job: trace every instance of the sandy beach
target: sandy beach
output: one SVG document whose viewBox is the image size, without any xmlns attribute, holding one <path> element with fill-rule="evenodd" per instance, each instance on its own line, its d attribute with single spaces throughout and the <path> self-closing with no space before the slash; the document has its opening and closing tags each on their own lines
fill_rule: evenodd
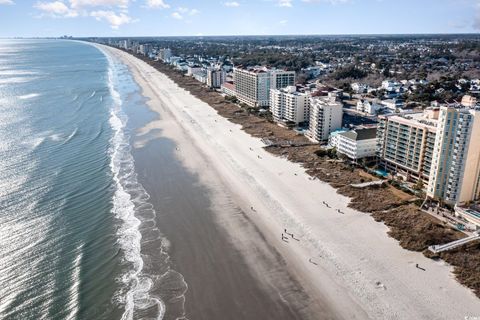
<svg viewBox="0 0 480 320">
<path fill-rule="evenodd" d="M 367 215 L 348 208 L 349 199 L 340 195 L 328 184 L 310 178 L 300 166 L 266 152 L 261 141 L 246 134 L 238 126 L 219 116 L 214 109 L 179 87 L 172 81 L 149 65 L 129 54 L 113 48 L 102 48 L 128 65 L 148 102 L 149 107 L 161 117 L 139 130 L 135 148 L 140 148 L 159 135 L 175 142 L 175 155 L 198 179 L 198 183 L 207 187 L 215 222 L 225 238 L 240 254 L 245 266 L 258 282 L 287 309 L 291 305 L 292 315 L 286 315 L 284 319 L 464 319 L 468 317 L 480 317 L 480 301 L 472 292 L 455 281 L 450 265 L 425 258 L 422 254 L 403 250 L 398 243 L 387 235 L 387 228 Z M 242 319 L 225 314 L 229 310 L 220 306 L 223 302 L 215 297 L 203 297 L 186 278 L 189 288 L 185 299 L 209 299 L 211 305 L 219 304 L 225 319 Z M 191 319 L 209 319 L 201 315 L 191 314 Z M 227 204 L 232 204 L 240 210 L 227 210 Z M 208 256 L 208 248 L 198 254 Z M 254 319 L 249 312 L 243 319 Z M 266 319 L 263 312 L 257 319 Z M 276 314 L 270 319 L 280 319 Z M 225 271 L 218 267 L 217 273 Z"/>
</svg>

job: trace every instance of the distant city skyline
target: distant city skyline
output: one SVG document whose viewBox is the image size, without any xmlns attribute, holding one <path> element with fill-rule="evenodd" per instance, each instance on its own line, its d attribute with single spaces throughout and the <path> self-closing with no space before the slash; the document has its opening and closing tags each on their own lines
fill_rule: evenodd
<svg viewBox="0 0 480 320">
<path fill-rule="evenodd" d="M 233 35 L 357 34 L 475 33 L 480 32 L 480 0 L 426 0 L 422 1 L 408 0 L 401 1 L 387 0 L 259 0 L 217 1 L 169 0 L 53 0 L 38 1 L 22 0 L 0 0 L 0 37 L 45 37 L 71 35 L 76 37 L 89 36 L 166 36 Z"/>
</svg>

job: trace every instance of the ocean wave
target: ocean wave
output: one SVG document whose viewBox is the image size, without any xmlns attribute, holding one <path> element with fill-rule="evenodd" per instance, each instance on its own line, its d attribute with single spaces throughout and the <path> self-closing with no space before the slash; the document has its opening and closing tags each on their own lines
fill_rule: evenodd
<svg viewBox="0 0 480 320">
<path fill-rule="evenodd" d="M 101 47 L 91 44 L 103 53 L 109 63 L 108 82 L 109 90 L 114 103 L 112 109 L 110 119 L 110 126 L 114 132 L 110 142 L 110 164 L 116 186 L 113 211 L 120 220 L 124 222 L 118 233 L 118 242 L 122 248 L 124 259 L 133 266 L 120 280 L 126 285 L 116 293 L 114 299 L 125 307 L 121 320 L 131 320 L 148 314 L 149 319 L 155 308 L 155 319 L 162 320 L 167 310 L 164 300 L 171 306 L 177 320 L 187 320 L 185 313 L 185 296 L 188 286 L 182 274 L 172 269 L 168 251 L 169 243 L 162 235 L 156 224 L 156 213 L 153 206 L 149 201 L 150 197 L 148 193 L 138 181 L 126 127 L 127 117 L 122 109 L 122 98 L 116 88 L 128 90 L 128 82 L 132 81 L 127 67 L 117 62 Z M 154 256 L 141 251 L 142 246 L 155 248 Z M 128 77 L 127 82 L 123 77 Z M 159 296 L 153 295 L 157 292 Z"/>
<path fill-rule="evenodd" d="M 45 141 L 47 137 L 45 136 L 37 136 L 39 137 L 35 137 L 28 141 L 24 141 L 22 144 L 22 145 L 30 147 L 30 150 L 33 151 L 35 150 L 42 145 Z M 52 139 L 53 141 L 53 138 Z"/>
<path fill-rule="evenodd" d="M 153 307 L 157 307 L 157 319 L 162 319 L 165 312 L 165 304 L 161 299 L 149 294 L 154 282 L 147 275 L 143 274 L 144 263 L 141 253 L 141 243 L 142 237 L 140 230 L 141 221 L 135 215 L 135 204 L 131 196 L 128 192 L 126 186 L 139 185 L 134 174 L 134 161 L 130 151 L 128 138 L 124 132 L 126 118 L 121 109 L 122 103 L 120 95 L 115 89 L 114 78 L 113 62 L 109 59 L 109 88 L 113 101 L 113 105 L 109 120 L 113 133 L 110 143 L 111 147 L 109 151 L 111 159 L 110 165 L 116 187 L 113 198 L 113 211 L 116 217 L 123 222 L 118 231 L 118 242 L 123 251 L 124 259 L 131 265 L 131 269 L 122 276 L 122 281 L 127 287 L 126 292 L 119 293 L 119 299 L 125 306 L 125 310 L 122 316 L 122 320 L 132 320 L 136 309 L 143 310 Z"/>
<path fill-rule="evenodd" d="M 76 136 L 78 129 L 79 128 L 75 128 L 73 132 L 64 140 L 64 144 L 67 143 Z"/>
<path fill-rule="evenodd" d="M 13 76 L 24 75 L 37 75 L 41 73 L 34 71 L 20 70 L 2 69 L 4 70 L 0 70 L 0 76 L 8 76 L 15 75 Z"/>
</svg>

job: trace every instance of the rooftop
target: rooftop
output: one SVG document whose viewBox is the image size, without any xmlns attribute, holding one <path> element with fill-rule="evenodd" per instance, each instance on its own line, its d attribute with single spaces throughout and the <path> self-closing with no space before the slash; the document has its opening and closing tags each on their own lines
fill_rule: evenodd
<svg viewBox="0 0 480 320">
<path fill-rule="evenodd" d="M 339 135 L 346 137 L 352 140 L 357 141 L 372 139 L 376 139 L 376 128 L 372 127 L 374 128 L 367 128 L 357 129 L 345 132 L 340 132 Z"/>
<path fill-rule="evenodd" d="M 426 110 L 425 112 L 407 113 L 387 115 L 383 116 L 389 119 L 389 121 L 397 122 L 398 123 L 421 128 L 426 128 L 431 131 L 435 131 L 437 127 L 438 120 L 432 117 L 429 113 L 432 110 Z"/>
<path fill-rule="evenodd" d="M 232 83 L 226 82 L 221 85 L 226 88 L 231 90 L 235 90 L 235 85 Z"/>
</svg>

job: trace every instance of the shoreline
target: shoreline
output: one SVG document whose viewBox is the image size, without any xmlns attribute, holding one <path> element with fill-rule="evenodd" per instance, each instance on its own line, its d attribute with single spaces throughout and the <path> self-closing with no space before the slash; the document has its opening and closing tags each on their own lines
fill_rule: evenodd
<svg viewBox="0 0 480 320">
<path fill-rule="evenodd" d="M 409 252 L 400 248 L 396 241 L 386 236 L 387 227 L 375 222 L 369 217 L 348 207 L 349 199 L 340 195 L 329 184 L 316 180 L 310 180 L 304 168 L 268 153 L 259 139 L 251 137 L 236 125 L 219 116 L 215 110 L 180 88 L 164 75 L 133 56 L 116 49 L 105 48 L 111 53 L 121 58 L 129 67 L 145 95 L 151 99 L 150 108 L 160 114 L 165 111 L 155 106 L 154 100 L 162 100 L 175 120 L 203 152 L 235 196 L 235 201 L 265 235 L 266 241 L 276 249 L 286 261 L 286 266 L 312 294 L 330 296 L 327 300 L 335 310 L 343 310 L 345 318 L 407 319 L 416 318 L 462 319 L 466 316 L 476 316 L 475 312 L 480 309 L 480 303 L 473 294 L 450 277 L 451 268 L 426 258 L 419 253 Z M 300 241 L 281 242 L 280 235 L 285 228 L 294 233 Z M 180 155 L 181 160 L 194 171 L 201 172 L 197 163 Z M 343 216 L 322 206 L 322 200 L 345 212 Z M 429 271 L 419 275 L 414 264 L 419 263 Z M 248 249 L 243 253 L 248 257 Z M 453 304 L 452 297 L 457 298 Z"/>
</svg>

